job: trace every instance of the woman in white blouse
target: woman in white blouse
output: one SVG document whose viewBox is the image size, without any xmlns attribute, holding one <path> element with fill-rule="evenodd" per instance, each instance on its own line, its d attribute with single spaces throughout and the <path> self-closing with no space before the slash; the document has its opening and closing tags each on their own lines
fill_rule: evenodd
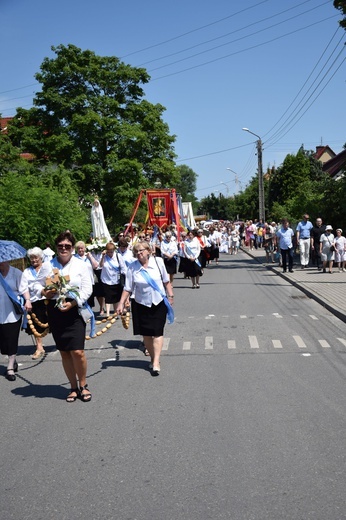
<svg viewBox="0 0 346 520">
<path fill-rule="evenodd" d="M 161 243 L 161 257 L 163 258 L 167 272 L 169 275 L 171 284 L 173 284 L 174 275 L 177 271 L 177 262 L 178 248 L 176 240 L 172 238 L 172 234 L 169 230 L 165 234 L 164 239 Z"/>
<path fill-rule="evenodd" d="M 26 268 L 22 275 L 20 287 L 21 293 L 28 291 L 30 296 L 30 300 L 26 302 L 25 306 L 27 311 L 35 314 L 32 318 L 34 322 L 33 324 L 38 334 L 44 333 L 46 329 L 38 325 L 38 321 L 45 324 L 47 321 L 46 306 L 44 302 L 44 298 L 40 293 L 35 291 L 35 285 L 40 280 L 44 283 L 46 278 L 50 273 L 52 269 L 50 262 L 43 262 L 44 253 L 39 247 L 35 247 L 28 250 L 27 255 L 30 261 L 30 267 Z M 36 360 L 45 355 L 45 351 L 43 346 L 42 337 L 38 336 L 35 337 L 36 347 L 35 353 L 32 355 L 32 359 Z M 27 334 L 32 335 L 33 333 L 29 325 L 28 325 L 26 329 Z"/>
<path fill-rule="evenodd" d="M 184 243 L 184 253 L 187 260 L 185 267 L 185 272 L 187 277 L 190 277 L 192 284 L 192 289 L 200 289 L 199 280 L 202 273 L 201 269 L 201 265 L 198 259 L 201 251 L 201 247 L 196 235 L 196 234 L 190 230 Z"/>
<path fill-rule="evenodd" d="M 100 264 L 101 270 L 101 279 L 105 296 L 106 312 L 108 318 L 110 314 L 111 303 L 113 307 L 115 313 L 116 306 L 120 299 L 122 292 L 122 286 L 120 283 L 120 275 L 123 274 L 126 276 L 127 268 L 124 259 L 115 250 L 115 246 L 113 242 L 106 243 L 106 248 L 102 253 Z"/>
<path fill-rule="evenodd" d="M 11 266 L 8 261 L 0 262 L 0 275 L 1 279 L 0 288 L 0 350 L 2 355 L 8 355 L 8 362 L 6 374 L 7 380 L 12 381 L 16 380 L 15 372 L 19 371 L 16 359 L 21 322 L 21 314 L 17 313 L 14 306 L 3 285 L 8 286 L 13 292 L 15 297 L 20 296 L 20 282 L 22 274 L 20 270 Z M 29 294 L 25 294 L 25 298 L 29 298 Z"/>
<path fill-rule="evenodd" d="M 89 402 L 92 396 L 86 383 L 87 363 L 86 357 L 84 352 L 86 324 L 78 311 L 86 303 L 92 292 L 92 285 L 89 272 L 85 264 L 74 256 L 75 237 L 69 231 L 65 231 L 56 238 L 57 256 L 52 261 L 51 266 L 58 269 L 60 275 L 69 277 L 68 284 L 72 287 L 77 287 L 78 295 L 69 297 L 60 305 L 56 307 L 57 291 L 42 288 L 43 283 L 41 279 L 37 284 L 37 289 L 43 296 L 49 300 L 47 307 L 48 323 L 58 350 L 61 354 L 63 367 L 71 386 L 71 389 L 66 399 L 67 403 L 74 402 L 78 397 L 84 402 Z"/>
<path fill-rule="evenodd" d="M 168 274 L 165 268 L 162 258 L 157 258 L 152 255 L 151 247 L 146 241 L 135 243 L 133 249 L 133 253 L 136 259 L 128 268 L 125 286 L 121 298 L 117 307 L 117 313 L 121 314 L 124 310 L 127 299 L 131 295 L 133 330 L 134 335 L 142 335 L 145 347 L 148 351 L 151 358 L 151 362 L 149 366 L 154 376 L 160 375 L 160 357 L 163 345 L 163 337 L 167 314 L 167 308 L 163 297 L 167 294 L 169 302 L 172 306 L 174 296 Z M 154 281 L 158 288 L 156 291 L 148 282 L 147 276 Z"/>
</svg>

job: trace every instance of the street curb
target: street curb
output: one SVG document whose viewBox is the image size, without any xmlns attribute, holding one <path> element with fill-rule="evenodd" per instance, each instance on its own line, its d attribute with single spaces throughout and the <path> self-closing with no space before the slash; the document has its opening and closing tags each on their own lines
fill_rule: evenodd
<svg viewBox="0 0 346 520">
<path fill-rule="evenodd" d="M 346 324 L 346 315 L 332 305 L 328 303 L 320 297 L 315 294 L 287 275 L 279 270 L 278 268 L 270 265 L 266 265 L 259 259 L 248 251 L 242 248 L 239 248 L 249 256 L 254 259 L 265 268 L 274 272 L 281 277 L 297 288 L 306 295 L 310 298 L 314 300 Z"/>
</svg>

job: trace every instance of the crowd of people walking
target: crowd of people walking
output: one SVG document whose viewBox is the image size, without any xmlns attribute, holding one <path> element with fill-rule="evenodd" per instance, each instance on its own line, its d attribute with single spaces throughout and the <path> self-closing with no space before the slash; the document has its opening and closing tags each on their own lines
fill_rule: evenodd
<svg viewBox="0 0 346 520">
<path fill-rule="evenodd" d="M 0 261 L 0 352 L 8 357 L 5 376 L 10 381 L 15 381 L 18 365 L 16 358 L 21 327 L 34 338 L 35 349 L 31 359 L 38 360 L 45 356 L 43 339 L 49 330 L 61 355 L 62 365 L 71 387 L 65 401 L 74 402 L 78 399 L 88 403 L 92 398 L 86 379 L 87 361 L 85 353 L 86 323 L 93 323 L 94 313 L 103 319 L 115 318 L 132 309 L 133 334 L 143 337 L 143 351 L 150 357 L 149 368 L 153 376 L 159 375 L 161 370 L 160 361 L 166 321 L 173 322 L 174 278 L 177 272 L 190 281 L 192 289 L 201 289 L 201 278 L 209 266 L 219 266 L 220 254 L 237 255 L 241 246 L 250 250 L 262 248 L 268 263 L 280 263 L 284 272 L 293 272 L 295 251 L 299 256 L 301 270 L 313 264 L 319 271 L 333 273 L 334 262 L 340 272 L 346 272 L 346 240 L 340 227 L 334 233 L 331 225 L 325 225 L 319 216 L 313 224 L 306 212 L 294 231 L 286 218 L 280 224 L 258 221 L 211 223 L 178 233 L 174 224 L 163 231 L 150 229 L 129 234 L 123 231 L 103 244 L 102 250 L 90 247 L 82 241 L 77 241 L 69 229 L 56 236 L 54 252 L 48 243 L 45 251 L 36 246 L 27 251 L 28 267 L 22 272 L 11 265 L 9 261 Z M 22 306 L 15 303 L 20 295 L 24 299 Z M 96 299 L 99 305 L 99 311 L 92 311 Z M 28 319 L 25 324 L 25 313 Z"/>
</svg>

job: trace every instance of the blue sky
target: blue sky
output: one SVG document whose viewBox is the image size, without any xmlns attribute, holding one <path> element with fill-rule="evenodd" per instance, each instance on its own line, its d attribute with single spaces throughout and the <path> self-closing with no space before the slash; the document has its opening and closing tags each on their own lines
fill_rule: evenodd
<svg viewBox="0 0 346 520">
<path fill-rule="evenodd" d="M 196 195 L 199 199 L 213 192 L 230 195 L 245 186 L 257 172 L 256 137 L 241 130 L 245 126 L 263 139 L 263 167 L 280 165 L 288 153 L 296 153 L 300 146 L 313 150 L 319 145 L 328 145 L 338 154 L 346 143 L 345 126 L 345 31 L 337 28 L 341 14 L 333 7 L 333 0 L 217 0 L 210 2 L 195 0 L 117 2 L 112 0 L 61 0 L 54 2 L 44 0 L 0 0 L 0 56 L 1 70 L 0 93 L 0 112 L 4 116 L 14 115 L 17 106 L 30 108 L 35 91 L 40 89 L 34 78 L 45 56 L 54 57 L 50 46 L 69 43 L 105 56 L 117 56 L 130 65 L 146 67 L 152 79 L 144 88 L 148 100 L 166 107 L 164 118 L 176 140 L 177 164 L 186 164 L 198 174 Z"/>
</svg>

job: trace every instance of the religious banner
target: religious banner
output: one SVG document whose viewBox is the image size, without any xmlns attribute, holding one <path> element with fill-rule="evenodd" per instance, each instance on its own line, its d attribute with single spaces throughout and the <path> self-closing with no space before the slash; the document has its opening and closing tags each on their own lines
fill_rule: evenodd
<svg viewBox="0 0 346 520">
<path fill-rule="evenodd" d="M 171 206 L 172 205 L 171 198 L 171 190 L 146 190 L 150 225 L 157 224 L 160 228 L 165 225 L 168 225 L 171 221 L 171 215 L 172 211 Z"/>
</svg>

